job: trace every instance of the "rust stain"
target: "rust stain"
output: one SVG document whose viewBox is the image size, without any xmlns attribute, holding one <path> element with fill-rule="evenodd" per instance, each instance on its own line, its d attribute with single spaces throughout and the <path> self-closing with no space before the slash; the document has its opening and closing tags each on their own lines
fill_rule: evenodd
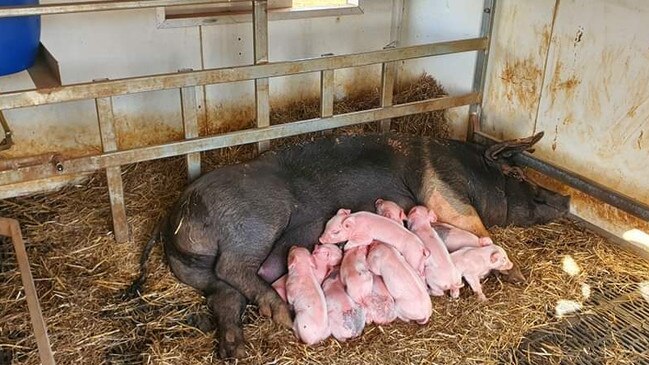
<svg viewBox="0 0 649 365">
<path fill-rule="evenodd" d="M 555 133 L 552 145 L 551 146 L 552 150 L 555 151 L 556 151 L 557 146 L 558 132 L 558 126 L 555 126 Z"/>
<path fill-rule="evenodd" d="M 581 81 L 577 79 L 573 74 L 570 78 L 557 84 L 555 90 L 564 90 L 568 91 L 573 89 L 578 85 L 582 82 Z"/>
<path fill-rule="evenodd" d="M 611 84 L 611 79 L 613 75 L 612 69 L 613 71 L 617 63 L 617 58 L 621 51 L 622 50 L 618 50 L 606 49 L 601 53 L 601 64 L 602 74 L 606 75 L 603 83 L 600 84 L 603 86 L 604 93 L 606 97 L 607 101 L 611 102 L 611 94 L 609 88 L 609 84 Z"/>
<path fill-rule="evenodd" d="M 540 97 L 538 90 L 541 82 L 542 74 L 541 68 L 537 66 L 532 57 L 514 61 L 513 62 L 507 61 L 504 68 L 500 74 L 500 78 L 503 82 L 505 96 L 509 102 L 515 103 L 531 112 L 535 109 L 535 106 Z"/>
<path fill-rule="evenodd" d="M 638 110 L 639 105 L 633 105 L 626 114 L 627 117 L 631 118 L 635 117 L 636 113 L 637 108 Z"/>
<path fill-rule="evenodd" d="M 117 142 L 117 146 L 119 150 L 129 149 L 160 144 L 170 141 L 175 141 L 182 140 L 184 135 L 182 129 L 182 124 L 178 121 L 178 125 L 175 129 L 158 119 L 154 119 L 150 117 L 115 117 L 115 130 Z"/>
<path fill-rule="evenodd" d="M 5 159 L 10 159 L 19 158 L 49 153 L 57 153 L 65 158 L 72 157 L 79 157 L 97 154 L 101 151 L 99 132 L 96 120 L 87 126 L 69 126 L 62 128 L 56 123 L 48 124 L 44 122 L 39 124 L 38 131 L 27 130 L 25 131 L 15 128 L 13 138 L 15 145 L 8 150 L 0 152 L 0 158 Z"/>
<path fill-rule="evenodd" d="M 100 146 L 88 146 L 90 145 L 76 147 L 72 147 L 54 144 L 52 140 L 25 140 L 15 139 L 16 144 L 9 150 L 3 151 L 0 155 L 0 159 L 10 159 L 25 158 L 36 155 L 45 154 L 56 153 L 62 156 L 63 159 L 95 155 L 100 153 Z"/>
<path fill-rule="evenodd" d="M 256 110 L 254 100 L 250 103 L 243 103 L 225 106 L 221 103 L 214 106 L 208 105 L 207 122 L 201 126 L 200 136 L 204 136 L 230 132 L 254 127 L 256 118 Z"/>
<path fill-rule="evenodd" d="M 561 97 L 561 100 L 566 101 L 573 99 L 575 95 L 575 88 L 582 82 L 575 75 L 571 75 L 568 79 L 562 79 L 561 77 L 563 65 L 561 61 L 557 61 L 554 70 L 549 90 L 551 102 L 551 106 L 554 106 L 555 102 Z"/>
<path fill-rule="evenodd" d="M 597 117 L 601 116 L 600 89 L 601 88 L 593 83 L 589 83 L 588 88 L 588 94 L 586 99 L 587 101 L 588 111 L 593 117 Z"/>
<path fill-rule="evenodd" d="M 540 34 L 541 36 L 541 43 L 538 52 L 539 56 L 543 59 L 545 59 L 546 55 L 552 39 L 551 40 L 552 35 L 551 30 L 552 29 L 550 25 L 546 24 L 547 25 L 544 25 L 543 29 Z"/>
</svg>

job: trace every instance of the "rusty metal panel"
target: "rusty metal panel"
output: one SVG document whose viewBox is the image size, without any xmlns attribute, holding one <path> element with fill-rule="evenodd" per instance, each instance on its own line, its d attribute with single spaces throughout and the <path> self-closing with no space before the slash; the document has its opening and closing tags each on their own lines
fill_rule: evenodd
<svg viewBox="0 0 649 365">
<path fill-rule="evenodd" d="M 554 27 L 536 129 L 546 131 L 547 135 L 538 146 L 538 156 L 642 202 L 649 205 L 649 170 L 646 165 L 649 160 L 649 99 L 649 55 L 647 47 L 649 40 L 646 21 L 649 17 L 649 3 L 643 0 L 610 1 L 600 0 L 575 0 L 560 3 Z"/>
<path fill-rule="evenodd" d="M 495 16 L 486 77 L 485 96 L 483 106 L 482 131 L 501 139 L 515 138 L 532 134 L 541 95 L 544 67 L 550 41 L 552 24 L 555 7 L 555 0 L 499 0 Z"/>
</svg>

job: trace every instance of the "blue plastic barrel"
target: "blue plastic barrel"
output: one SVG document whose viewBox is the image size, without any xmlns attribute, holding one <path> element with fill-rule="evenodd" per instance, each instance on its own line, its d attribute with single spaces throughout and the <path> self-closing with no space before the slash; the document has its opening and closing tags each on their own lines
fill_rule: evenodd
<svg viewBox="0 0 649 365">
<path fill-rule="evenodd" d="M 40 16 L 30 16 L 26 17 L 20 17 L 0 18 L 0 76 L 22 71 L 32 66 L 35 60 L 37 54 L 40 41 L 40 33 L 41 25 Z M 38 4 L 40 0 L 0 0 L 0 6 L 33 5 Z"/>
</svg>

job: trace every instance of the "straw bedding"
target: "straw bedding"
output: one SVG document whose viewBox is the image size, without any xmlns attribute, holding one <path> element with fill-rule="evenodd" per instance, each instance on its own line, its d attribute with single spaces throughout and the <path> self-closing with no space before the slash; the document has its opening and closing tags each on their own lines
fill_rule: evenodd
<svg viewBox="0 0 649 365">
<path fill-rule="evenodd" d="M 212 333 L 203 333 L 185 324 L 186 316 L 205 310 L 201 296 L 175 279 L 164 262 L 162 248 L 158 245 L 153 252 L 148 280 L 142 297 L 127 301 L 120 300 L 119 295 L 135 276 L 140 252 L 157 220 L 179 194 L 185 183 L 184 158 L 171 159 L 123 166 L 124 189 L 132 241 L 116 245 L 110 232 L 111 217 L 105 177 L 99 172 L 82 185 L 68 187 L 56 193 L 0 201 L 0 216 L 16 218 L 21 222 L 33 273 L 57 362 L 61 364 L 81 363 L 88 364 L 114 363 L 179 364 L 220 363 L 213 354 L 214 342 Z M 386 326 L 368 326 L 361 338 L 343 344 L 331 339 L 313 348 L 300 344 L 291 332 L 258 315 L 254 307 L 249 307 L 244 318 L 249 357 L 241 363 L 259 364 L 318 363 L 352 364 L 401 363 L 487 364 L 498 362 L 501 355 L 519 343 L 525 333 L 558 321 L 551 314 L 559 299 L 582 300 L 582 282 L 596 287 L 601 280 L 622 285 L 649 279 L 649 266 L 642 260 L 568 221 L 563 221 L 533 228 L 496 228 L 492 230 L 494 241 L 502 245 L 521 266 L 529 282 L 516 287 L 491 276 L 483 286 L 489 301 L 481 304 L 465 287 L 460 300 L 434 298 L 432 320 L 425 326 L 397 323 Z M 33 364 L 39 361 L 19 275 L 10 243 L 0 241 L 0 363 Z M 393 129 L 401 132 L 445 136 L 448 130 L 442 111 L 402 119 L 393 123 Z M 396 100 L 401 102 L 442 95 L 443 91 L 431 77 L 424 76 L 419 81 L 399 87 Z M 251 145 L 203 153 L 206 169 L 247 160 L 254 156 Z M 318 116 L 318 100 L 307 100 L 273 112 L 274 123 Z M 336 101 L 336 113 L 378 106 L 378 89 Z M 571 256 L 582 271 L 570 277 L 561 267 L 565 256 Z M 276 141 L 272 145 L 279 146 L 321 136 L 315 134 Z M 337 130 L 333 133 L 359 133 L 376 128 L 372 125 Z"/>
</svg>

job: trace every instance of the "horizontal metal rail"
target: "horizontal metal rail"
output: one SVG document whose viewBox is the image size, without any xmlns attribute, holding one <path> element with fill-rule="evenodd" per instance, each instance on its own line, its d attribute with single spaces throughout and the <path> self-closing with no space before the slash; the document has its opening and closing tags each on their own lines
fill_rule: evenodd
<svg viewBox="0 0 649 365">
<path fill-rule="evenodd" d="M 0 110 L 79 100 L 115 96 L 150 91 L 257 79 L 343 68 L 355 67 L 381 63 L 485 49 L 488 45 L 488 39 L 484 37 L 436 43 L 346 55 L 321 57 L 310 59 L 204 70 L 198 71 L 178 72 L 156 75 L 77 84 L 41 89 L 24 90 L 5 93 L 0 93 Z"/>
<path fill-rule="evenodd" d="M 471 93 L 452 97 L 445 97 L 397 105 L 384 108 L 378 108 L 332 116 L 327 118 L 320 118 L 228 133 L 214 136 L 197 138 L 174 142 L 167 144 L 106 153 L 101 155 L 81 157 L 52 163 L 26 167 L 0 172 L 0 185 L 3 185 L 64 175 L 77 174 L 127 164 L 175 156 L 232 146 L 253 143 L 265 140 L 291 136 L 379 120 L 444 109 L 481 102 L 481 93 Z"/>
<path fill-rule="evenodd" d="M 645 220 L 649 221 L 649 206 L 623 194 L 614 191 L 602 185 L 587 178 L 534 157 L 527 153 L 521 153 L 514 156 L 514 162 L 520 165 L 529 167 L 563 183 L 573 188 L 583 192 L 603 202 L 621 210 Z M 496 139 L 482 132 L 476 132 L 474 135 L 475 141 L 482 144 L 489 145 L 498 142 Z"/>
<path fill-rule="evenodd" d="M 238 2 L 250 2 L 250 0 L 118 0 L 116 1 L 78 2 L 74 3 L 58 3 L 34 5 L 4 6 L 0 7 L 0 18 L 22 16 L 45 15 L 86 12 L 121 10 L 148 8 L 168 6 L 176 6 L 227 3 Z"/>
</svg>

